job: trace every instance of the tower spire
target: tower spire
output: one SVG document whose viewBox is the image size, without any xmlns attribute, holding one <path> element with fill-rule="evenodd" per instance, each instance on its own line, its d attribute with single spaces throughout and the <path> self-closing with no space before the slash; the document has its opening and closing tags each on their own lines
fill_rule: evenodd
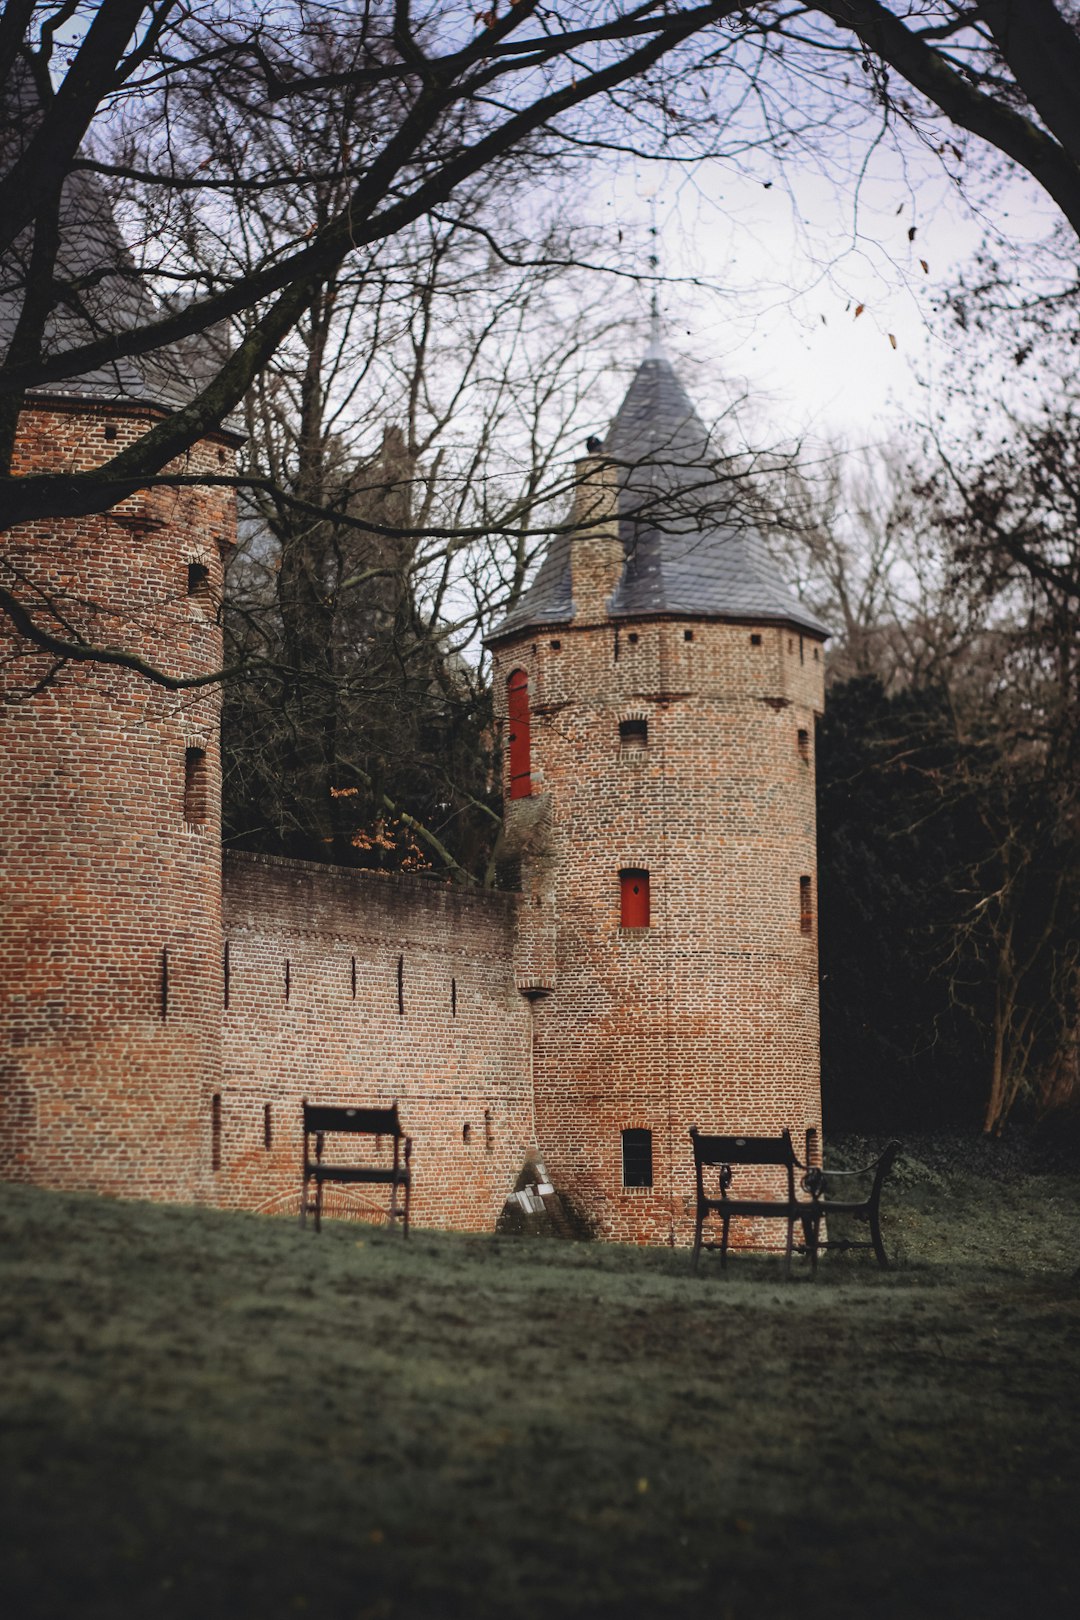
<svg viewBox="0 0 1080 1620">
<path fill-rule="evenodd" d="M 655 196 L 652 201 L 652 218 L 650 227 L 651 249 L 648 260 L 652 283 L 650 310 L 649 342 L 645 356 L 646 361 L 665 358 L 661 337 L 661 322 L 658 287 L 659 256 L 658 251 L 658 230 L 656 218 Z"/>
</svg>

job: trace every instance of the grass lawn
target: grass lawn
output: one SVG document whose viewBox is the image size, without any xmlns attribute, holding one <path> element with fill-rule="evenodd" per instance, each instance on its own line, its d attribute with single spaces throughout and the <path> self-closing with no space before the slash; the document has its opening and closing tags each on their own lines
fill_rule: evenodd
<svg viewBox="0 0 1080 1620">
<path fill-rule="evenodd" d="M 887 1238 L 900 1263 L 884 1274 L 864 1255 L 823 1257 L 815 1284 L 800 1270 L 785 1283 L 779 1259 L 735 1257 L 725 1280 L 712 1256 L 693 1279 L 687 1253 L 518 1238 L 399 1233 L 329 1222 L 320 1238 L 285 1221 L 0 1188 L 0 1291 L 4 1611 L 12 1616 L 139 1617 L 468 1617 L 709 1616 L 711 1620 L 854 1616 L 1074 1617 L 1080 1613 L 1080 1176 L 1038 1174 L 975 1144 L 944 1167 L 910 1152 L 886 1194 Z"/>
</svg>

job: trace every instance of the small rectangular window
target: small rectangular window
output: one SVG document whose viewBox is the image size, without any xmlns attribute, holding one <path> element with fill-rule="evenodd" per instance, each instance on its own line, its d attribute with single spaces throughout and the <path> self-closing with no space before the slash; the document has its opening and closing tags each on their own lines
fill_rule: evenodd
<svg viewBox="0 0 1080 1620">
<path fill-rule="evenodd" d="M 810 760 L 810 745 L 809 730 L 800 728 L 797 734 L 798 755 L 803 762 L 808 764 Z"/>
<path fill-rule="evenodd" d="M 620 883 L 620 925 L 624 928 L 646 928 L 650 926 L 650 903 L 649 872 L 643 869 L 624 869 L 619 873 Z"/>
<path fill-rule="evenodd" d="M 619 736 L 621 748 L 625 750 L 638 750 L 646 748 L 648 743 L 648 725 L 647 720 L 639 718 L 631 718 L 619 722 Z"/>
<path fill-rule="evenodd" d="M 805 934 L 811 933 L 813 924 L 811 877 L 804 875 L 799 878 L 800 892 L 800 930 Z"/>
<path fill-rule="evenodd" d="M 762 644 L 762 637 L 760 633 L 752 633 L 750 636 L 750 644 L 754 647 L 760 647 Z"/>
<path fill-rule="evenodd" d="M 196 600 L 204 606 L 209 603 L 210 595 L 210 583 L 209 568 L 206 564 L 196 561 L 190 561 L 187 566 L 187 594 L 189 598 Z"/>
<path fill-rule="evenodd" d="M 622 1132 L 622 1171 L 624 1187 L 653 1187 L 652 1131 L 647 1129 L 627 1129 Z"/>
<path fill-rule="evenodd" d="M 206 750 L 198 747 L 190 747 L 185 750 L 185 764 L 183 818 L 188 825 L 202 825 L 208 820 L 208 790 Z"/>
</svg>

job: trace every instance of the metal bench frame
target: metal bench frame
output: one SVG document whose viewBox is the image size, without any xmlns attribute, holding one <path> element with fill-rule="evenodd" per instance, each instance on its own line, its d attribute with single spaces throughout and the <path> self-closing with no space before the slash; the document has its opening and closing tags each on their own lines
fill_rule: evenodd
<svg viewBox="0 0 1080 1620">
<path fill-rule="evenodd" d="M 300 1215 L 300 1226 L 306 1225 L 307 1214 L 313 1213 L 315 1232 L 321 1232 L 323 1188 L 327 1183 L 388 1185 L 390 1189 L 389 1225 L 401 1219 L 404 1237 L 408 1238 L 411 1185 L 410 1165 L 412 1142 L 402 1129 L 396 1103 L 388 1107 L 355 1107 L 309 1104 L 304 1100 L 303 1105 L 303 1176 Z M 332 1134 L 391 1139 L 393 1143 L 393 1165 L 358 1164 L 348 1165 L 324 1163 L 323 1158 L 326 1136 Z M 309 1197 L 309 1184 L 315 1181 L 315 1199 Z M 311 1136 L 315 1138 L 313 1158 L 310 1149 Z"/>
<path fill-rule="evenodd" d="M 703 1225 L 708 1216 L 719 1216 L 722 1222 L 721 1267 L 726 1270 L 730 1225 L 732 1217 L 775 1218 L 786 1221 L 785 1265 L 789 1275 L 796 1222 L 803 1227 L 812 1268 L 816 1267 L 818 1229 L 820 1218 L 816 1202 L 797 1199 L 794 1176 L 796 1168 L 804 1168 L 795 1155 L 789 1130 L 770 1138 L 745 1135 L 706 1136 L 692 1126 L 690 1134 L 693 1145 L 697 1195 L 695 1234 L 692 1263 L 696 1272 L 703 1243 Z M 730 1196 L 736 1166 L 778 1166 L 786 1171 L 786 1198 L 743 1198 Z M 715 1166 L 719 1174 L 719 1197 L 705 1193 L 704 1170 Z"/>
<path fill-rule="evenodd" d="M 802 1180 L 802 1186 L 811 1194 L 812 1207 L 817 1214 L 814 1239 L 815 1249 L 873 1249 L 881 1268 L 888 1269 L 890 1264 L 883 1243 L 880 1225 L 880 1203 L 884 1181 L 901 1147 L 900 1141 L 891 1140 L 879 1157 L 861 1168 L 851 1171 L 824 1170 L 816 1167 L 808 1169 Z M 865 1239 L 833 1238 L 820 1239 L 820 1224 L 834 1215 L 850 1216 L 869 1226 L 869 1237 Z M 868 1193 L 861 1197 L 831 1196 L 829 1191 L 835 1183 L 873 1174 L 873 1181 Z"/>
</svg>

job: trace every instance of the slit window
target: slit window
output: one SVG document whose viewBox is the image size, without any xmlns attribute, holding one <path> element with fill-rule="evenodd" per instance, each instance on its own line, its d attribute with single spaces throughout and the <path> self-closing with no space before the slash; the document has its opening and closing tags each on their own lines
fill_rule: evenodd
<svg viewBox="0 0 1080 1620">
<path fill-rule="evenodd" d="M 515 799 L 530 796 L 532 792 L 531 777 L 531 724 L 527 672 L 520 669 L 512 672 L 508 680 L 508 741 L 509 763 L 509 797 Z"/>
<path fill-rule="evenodd" d="M 190 747 L 185 750 L 185 763 L 183 817 L 187 825 L 201 825 L 206 822 L 208 813 L 208 802 L 207 761 L 205 748 Z"/>
<path fill-rule="evenodd" d="M 799 880 L 800 902 L 800 931 L 805 934 L 811 934 L 813 925 L 812 888 L 810 875 L 802 875 Z"/>
<path fill-rule="evenodd" d="M 619 734 L 620 746 L 623 751 L 637 751 L 644 750 L 648 745 L 648 724 L 646 719 L 633 718 L 624 720 L 619 722 Z"/>
<path fill-rule="evenodd" d="M 623 928 L 646 928 L 650 926 L 650 891 L 648 871 L 643 869 L 622 869 L 620 873 L 620 923 Z"/>
<path fill-rule="evenodd" d="M 647 1129 L 627 1129 L 622 1132 L 622 1179 L 624 1187 L 651 1188 L 653 1184 L 653 1154 L 652 1131 Z"/>
<path fill-rule="evenodd" d="M 214 1094 L 212 1098 L 211 1113 L 211 1171 L 220 1171 L 222 1162 L 222 1100 L 220 1094 Z"/>
<path fill-rule="evenodd" d="M 810 760 L 810 747 L 809 730 L 800 728 L 797 734 L 797 743 L 799 758 L 804 764 L 809 764 Z"/>
</svg>

